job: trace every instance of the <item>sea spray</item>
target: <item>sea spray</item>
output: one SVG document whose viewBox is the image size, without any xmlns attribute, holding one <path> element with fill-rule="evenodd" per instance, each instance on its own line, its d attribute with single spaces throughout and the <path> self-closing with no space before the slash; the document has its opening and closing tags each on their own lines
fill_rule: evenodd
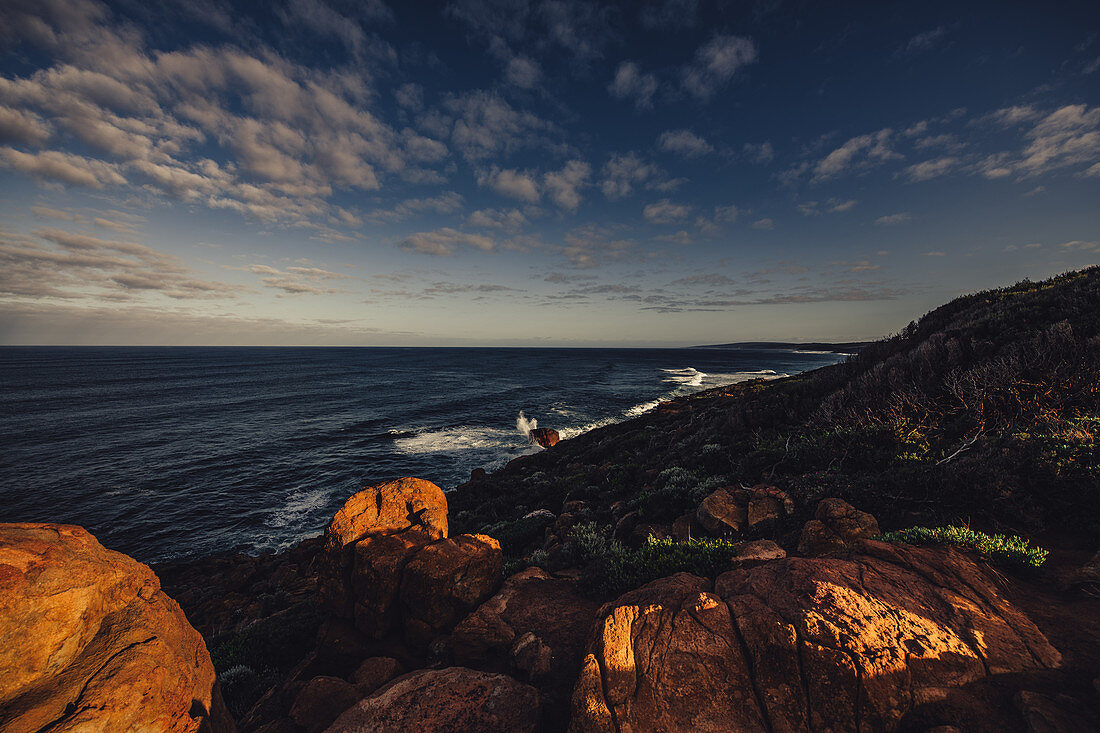
<svg viewBox="0 0 1100 733">
<path fill-rule="evenodd" d="M 516 427 L 518 431 L 529 439 L 533 430 L 537 428 L 537 419 L 530 419 L 526 418 L 523 411 L 521 410 L 516 420 Z"/>
</svg>

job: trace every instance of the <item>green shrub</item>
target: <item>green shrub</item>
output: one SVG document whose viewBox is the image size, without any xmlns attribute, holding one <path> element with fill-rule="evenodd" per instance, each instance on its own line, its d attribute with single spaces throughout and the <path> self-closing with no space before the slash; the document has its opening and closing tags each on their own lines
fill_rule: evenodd
<svg viewBox="0 0 1100 733">
<path fill-rule="evenodd" d="M 701 477 L 696 473 L 680 467 L 673 467 L 660 472 L 655 487 L 644 490 L 637 495 L 632 502 L 632 507 L 636 509 L 643 518 L 652 519 L 672 519 L 695 509 L 703 499 L 725 483 L 723 479 L 717 476 Z"/>
<path fill-rule="evenodd" d="M 301 605 L 270 617 L 258 620 L 240 631 L 221 635 L 211 640 L 210 647 L 211 658 L 216 670 L 222 672 L 242 665 L 262 673 L 266 669 L 286 670 L 296 664 L 312 644 L 321 620 L 321 614 L 313 606 Z"/>
<path fill-rule="evenodd" d="M 529 517 L 525 517 L 512 521 L 504 521 L 482 527 L 479 531 L 498 540 L 505 556 L 513 556 L 523 552 L 526 547 L 536 540 L 542 538 L 545 528 L 554 521 L 553 515 L 542 514 Z"/>
<path fill-rule="evenodd" d="M 920 526 L 882 534 L 878 539 L 891 542 L 901 542 L 917 545 L 951 544 L 972 549 L 991 559 L 1011 565 L 1028 568 L 1039 568 L 1048 557 L 1048 551 L 1042 548 L 1030 546 L 1029 541 L 1018 536 L 992 535 L 974 531 L 966 527 L 950 526 L 930 528 Z"/>
<path fill-rule="evenodd" d="M 646 544 L 636 549 L 623 549 L 607 557 L 606 574 L 608 589 L 617 594 L 636 588 L 654 580 L 681 572 L 686 572 L 705 577 L 712 577 L 725 570 L 729 569 L 735 543 L 721 539 L 693 540 L 685 542 L 650 537 Z"/>
</svg>

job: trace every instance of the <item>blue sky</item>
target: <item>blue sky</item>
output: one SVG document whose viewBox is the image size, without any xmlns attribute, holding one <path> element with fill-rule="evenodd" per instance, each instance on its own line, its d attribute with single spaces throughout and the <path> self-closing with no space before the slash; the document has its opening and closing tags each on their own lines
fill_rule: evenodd
<svg viewBox="0 0 1100 733">
<path fill-rule="evenodd" d="M 413 3 L 289 0 L 261 4 L 212 0 L 157 4 L 79 0 L 9 0 L 0 7 L 0 343 L 464 345 L 683 345 L 757 339 L 808 340 L 878 338 L 957 294 L 1082 267 L 1100 261 L 1100 11 L 1094 3 L 728 3 L 685 0 L 612 4 L 570 0 Z"/>
</svg>

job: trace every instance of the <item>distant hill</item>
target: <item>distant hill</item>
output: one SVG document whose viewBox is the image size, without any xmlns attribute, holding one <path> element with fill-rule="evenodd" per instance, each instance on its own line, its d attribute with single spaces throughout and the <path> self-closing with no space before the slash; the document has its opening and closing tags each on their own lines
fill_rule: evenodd
<svg viewBox="0 0 1100 733">
<path fill-rule="evenodd" d="M 756 341 L 752 342 L 737 342 L 724 344 L 702 345 L 690 348 L 722 350 L 785 350 L 842 353 L 856 353 L 874 342 L 870 341 L 832 343 L 824 342 L 783 342 Z"/>
</svg>

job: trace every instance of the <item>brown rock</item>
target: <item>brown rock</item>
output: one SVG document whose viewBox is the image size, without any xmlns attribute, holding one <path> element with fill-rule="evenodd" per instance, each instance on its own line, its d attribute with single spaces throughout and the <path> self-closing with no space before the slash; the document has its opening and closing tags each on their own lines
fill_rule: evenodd
<svg viewBox="0 0 1100 733">
<path fill-rule="evenodd" d="M 639 516 L 637 511 L 631 511 L 624 515 L 617 521 L 613 531 L 613 538 L 617 541 L 624 543 L 628 541 L 631 536 L 636 525 L 638 524 Z"/>
<path fill-rule="evenodd" d="M 449 640 L 456 664 L 497 672 L 509 672 L 538 688 L 552 720 L 561 719 L 558 728 L 563 727 L 569 696 L 598 604 L 580 595 L 574 581 L 553 577 L 540 568 L 529 568 L 505 580 L 501 590 L 456 626 Z"/>
<path fill-rule="evenodd" d="M 697 519 L 707 532 L 713 535 L 719 535 L 731 532 L 739 532 L 746 523 L 747 515 L 745 507 L 737 502 L 733 493 L 727 489 L 719 489 L 704 499 L 698 508 L 696 514 Z"/>
<path fill-rule="evenodd" d="M 473 481 L 481 480 L 487 478 L 488 475 L 485 469 L 480 467 L 472 470 L 470 480 Z"/>
<path fill-rule="evenodd" d="M 732 567 L 748 568 L 766 562 L 785 558 L 787 556 L 785 551 L 773 541 L 767 539 L 738 543 L 731 561 Z"/>
<path fill-rule="evenodd" d="M 414 528 L 430 540 L 445 538 L 448 534 L 447 501 L 441 489 L 431 482 L 413 478 L 403 478 L 365 488 L 348 499 L 325 530 L 320 560 L 321 596 L 327 606 L 338 615 L 347 618 L 354 617 L 356 600 L 353 590 L 353 576 L 356 570 L 355 545 L 365 537 L 403 533 Z M 404 564 L 401 560 L 391 558 L 391 563 Z M 386 551 L 395 550 L 387 545 Z"/>
<path fill-rule="evenodd" d="M 1014 703 L 1026 722 L 1029 733 L 1077 733 L 1081 731 L 1093 731 L 1100 730 L 1100 719 L 1075 699 L 1066 695 L 1053 696 L 1031 691 L 1020 691 L 1014 697 Z"/>
<path fill-rule="evenodd" d="M 390 680 L 404 673 L 404 666 L 396 659 L 389 657 L 370 657 L 362 662 L 355 672 L 353 677 L 356 688 L 361 696 L 369 695 Z"/>
<path fill-rule="evenodd" d="M 340 678 L 325 676 L 319 676 L 309 681 L 297 696 L 290 710 L 290 716 L 297 724 L 311 733 L 320 733 L 335 721 L 338 716 L 354 704 L 361 697 L 355 687 Z"/>
<path fill-rule="evenodd" d="M 375 733 L 439 733 L 465 731 L 477 731 L 481 733 L 531 733 L 538 729 L 539 699 L 536 690 L 509 677 L 457 667 L 438 670 L 421 670 L 400 678 L 349 709 L 329 728 L 328 733 L 361 733 L 366 730 Z"/>
<path fill-rule="evenodd" d="M 854 509 L 851 505 L 838 498 L 827 498 L 820 502 L 815 512 L 815 519 L 807 522 L 803 529 L 798 546 L 798 553 L 805 555 L 820 555 L 845 551 L 862 541 L 881 534 L 877 521 L 871 514 Z"/>
<path fill-rule="evenodd" d="M 778 520 L 793 513 L 794 509 L 793 502 L 786 493 L 774 486 L 758 485 L 750 489 L 750 496 L 746 510 L 748 526 L 755 526 L 763 522 Z"/>
<path fill-rule="evenodd" d="M 559 433 L 555 430 L 547 428 L 535 428 L 528 433 L 531 441 L 545 448 L 549 448 L 557 444 L 560 440 Z"/>
<path fill-rule="evenodd" d="M 353 617 L 356 628 L 374 639 L 383 638 L 396 627 L 399 614 L 397 600 L 402 576 L 408 562 L 424 547 L 430 543 L 428 536 L 417 527 L 394 535 L 368 535 L 355 544 L 351 575 L 351 587 L 353 603 Z"/>
<path fill-rule="evenodd" d="M 667 539 L 670 535 L 670 525 L 650 522 L 639 522 L 634 526 L 629 539 L 632 545 L 639 546 L 647 543 L 650 537 L 659 540 Z"/>
<path fill-rule="evenodd" d="M 384 534 L 400 532 L 414 526 L 420 526 L 432 540 L 444 538 L 448 535 L 447 514 L 447 500 L 442 490 L 432 482 L 414 478 L 403 478 L 365 488 L 348 499 L 325 530 L 325 550 L 343 547 L 355 542 L 367 534 Z"/>
<path fill-rule="evenodd" d="M 985 676 L 1060 666 L 1061 657 L 1032 622 L 1002 597 L 986 568 L 955 548 L 916 548 L 864 541 L 864 554 L 845 558 L 787 558 L 725 573 L 714 582 L 684 574 L 658 580 L 603 607 L 573 697 L 571 731 L 626 730 L 701 731 L 756 730 L 892 730 L 909 710 L 943 700 L 949 690 L 965 686 Z"/>
<path fill-rule="evenodd" d="M 679 541 L 685 541 L 706 536 L 706 529 L 699 523 L 695 513 L 690 513 L 682 516 L 674 521 L 671 531 L 674 538 Z"/>
<path fill-rule="evenodd" d="M 217 689 L 214 670 L 202 638 L 188 623 L 178 605 L 161 591 L 157 577 L 149 568 L 120 553 L 105 549 L 81 527 L 53 524 L 0 524 L 0 669 L 0 728 L 7 733 L 70 731 L 231 731 L 235 729 Z"/>
<path fill-rule="evenodd" d="M 502 567 L 502 553 L 498 541 L 485 535 L 462 535 L 430 544 L 418 552 L 405 566 L 400 588 L 400 592 L 406 640 L 414 646 L 423 648 L 440 632 L 448 631 L 471 611 L 488 598 L 499 587 Z"/>
</svg>

